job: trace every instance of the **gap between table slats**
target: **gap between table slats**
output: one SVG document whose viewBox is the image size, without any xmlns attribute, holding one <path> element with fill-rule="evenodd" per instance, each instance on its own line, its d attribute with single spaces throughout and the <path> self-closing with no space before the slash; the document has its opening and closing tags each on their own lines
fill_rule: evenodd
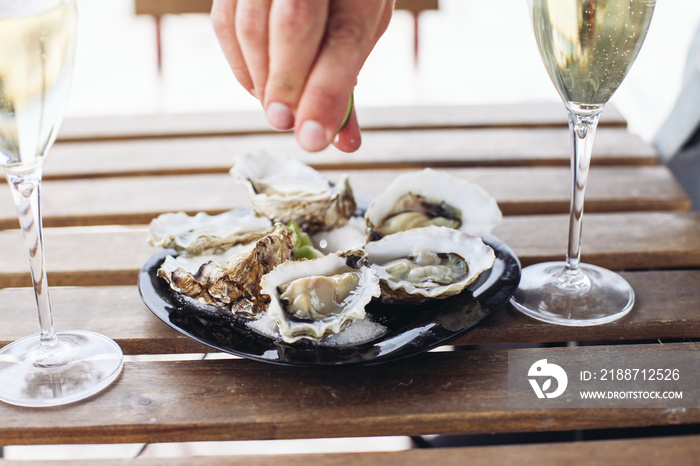
<svg viewBox="0 0 700 466">
<path fill-rule="evenodd" d="M 129 464 L 141 466 L 160 466 L 165 462 L 172 466 L 280 466 L 378 466 L 399 464 L 405 466 L 422 466 L 429 464 L 444 466 L 473 466 L 503 464 L 540 465 L 578 464 L 584 457 L 587 465 L 632 464 L 665 464 L 672 458 L 674 466 L 696 465 L 700 452 L 700 435 L 684 435 L 672 437 L 662 437 L 531 444 L 415 449 L 396 451 L 307 454 L 280 454 L 228 456 L 170 457 L 166 459 L 155 457 L 141 457 L 133 459 Z M 80 466 L 95 465 L 95 460 L 60 460 L 51 462 L 51 466 Z M 24 466 L 45 465 L 45 462 L 31 460 L 19 462 L 0 460 L 0 466 Z M 99 465 L 104 466 L 125 465 L 124 459 L 101 459 Z"/>
</svg>

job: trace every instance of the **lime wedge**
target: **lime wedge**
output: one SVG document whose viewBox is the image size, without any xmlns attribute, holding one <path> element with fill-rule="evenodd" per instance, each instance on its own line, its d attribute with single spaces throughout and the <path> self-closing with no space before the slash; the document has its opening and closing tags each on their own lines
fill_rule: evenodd
<svg viewBox="0 0 700 466">
<path fill-rule="evenodd" d="M 352 93 L 349 100 L 345 116 L 343 120 L 343 122 L 340 128 L 341 131 L 347 124 L 351 116 L 354 105 L 354 93 Z"/>
<path fill-rule="evenodd" d="M 315 248 L 312 241 L 307 233 L 303 232 L 299 226 L 295 221 L 291 221 L 287 226 L 294 231 L 296 238 L 294 253 L 294 260 L 307 259 L 312 259 L 321 257 L 325 254 Z"/>
</svg>

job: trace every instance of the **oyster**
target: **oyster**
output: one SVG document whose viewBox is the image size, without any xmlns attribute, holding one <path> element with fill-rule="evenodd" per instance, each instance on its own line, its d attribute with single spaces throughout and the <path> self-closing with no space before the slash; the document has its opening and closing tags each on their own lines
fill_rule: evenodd
<svg viewBox="0 0 700 466">
<path fill-rule="evenodd" d="M 392 234 L 364 246 L 371 266 L 381 278 L 382 300 L 388 302 L 421 302 L 434 298 L 444 298 L 460 293 L 484 271 L 494 266 L 495 252 L 479 238 L 451 228 L 435 226 L 428 226 Z"/>
<path fill-rule="evenodd" d="M 314 169 L 296 160 L 278 155 L 263 153 L 241 157 L 231 169 L 231 174 L 248 189 L 253 209 L 257 214 L 271 218 L 273 221 L 287 224 L 294 220 L 305 232 L 310 234 L 322 230 L 344 225 L 349 217 L 354 214 L 356 206 L 353 194 L 346 175 L 336 184 L 330 182 Z"/>
<path fill-rule="evenodd" d="M 455 177 L 444 171 L 427 168 L 423 170 L 400 175 L 381 192 L 370 205 L 365 216 L 369 240 L 374 241 L 384 236 L 401 231 L 433 225 L 454 228 L 475 236 L 486 236 L 502 219 L 502 215 L 494 198 L 477 185 L 460 178 Z"/>
<path fill-rule="evenodd" d="M 361 251 L 352 251 L 345 253 L 337 253 L 310 260 L 303 260 L 281 264 L 269 273 L 263 276 L 261 282 L 262 292 L 270 297 L 268 315 L 277 322 L 279 332 L 285 342 L 291 343 L 303 338 L 314 340 L 318 340 L 327 335 L 338 333 L 350 323 L 365 318 L 365 307 L 373 298 L 380 295 L 379 279 L 373 270 L 366 266 L 366 255 Z"/>
<path fill-rule="evenodd" d="M 162 214 L 150 222 L 149 229 L 149 244 L 158 247 L 176 249 L 181 255 L 190 256 L 197 256 L 207 254 L 218 254 L 237 244 L 243 244 L 259 239 L 272 230 L 272 223 L 269 219 L 244 212 L 240 208 L 217 215 L 209 215 L 203 212 L 190 216 L 183 212 Z"/>
<path fill-rule="evenodd" d="M 265 310 L 269 301 L 268 297 L 261 294 L 260 278 L 279 264 L 293 259 L 294 243 L 295 239 L 292 230 L 285 226 L 277 224 L 273 231 L 247 247 L 240 247 L 244 251 L 232 253 L 223 265 L 215 260 L 209 260 L 201 265 L 196 272 L 192 273 L 191 260 L 187 260 L 183 263 L 172 256 L 168 256 L 157 273 L 159 277 L 165 279 L 173 290 L 201 302 L 226 309 L 235 314 L 250 316 L 256 316 Z"/>
</svg>

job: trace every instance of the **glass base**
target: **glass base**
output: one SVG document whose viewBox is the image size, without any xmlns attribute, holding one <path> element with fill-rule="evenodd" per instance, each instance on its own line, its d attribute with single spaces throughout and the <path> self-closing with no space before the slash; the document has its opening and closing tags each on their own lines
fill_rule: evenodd
<svg viewBox="0 0 700 466">
<path fill-rule="evenodd" d="M 603 268 L 588 264 L 581 264 L 578 270 L 567 270 L 564 262 L 546 262 L 523 268 L 520 285 L 511 299 L 511 303 L 520 311 L 529 316 L 545 322 L 568 326 L 592 326 L 611 322 L 624 316 L 632 309 L 635 297 L 633 289 L 620 275 Z"/>
<path fill-rule="evenodd" d="M 40 346 L 39 334 L 20 339 L 0 349 L 0 400 L 13 405 L 31 407 L 45 407 L 61 405 L 81 400 L 93 395 L 110 385 L 120 375 L 123 364 L 123 354 L 121 348 L 112 340 L 100 334 L 86 331 L 57 332 L 58 344 L 48 349 Z"/>
</svg>

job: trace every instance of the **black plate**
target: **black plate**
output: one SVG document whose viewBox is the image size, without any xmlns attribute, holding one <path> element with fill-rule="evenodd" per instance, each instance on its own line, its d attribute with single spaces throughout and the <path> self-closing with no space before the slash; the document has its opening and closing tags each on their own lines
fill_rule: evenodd
<svg viewBox="0 0 700 466">
<path fill-rule="evenodd" d="M 353 364 L 377 364 L 418 354 L 445 344 L 465 334 L 504 307 L 518 286 L 521 270 L 519 261 L 507 245 L 494 236 L 483 238 L 495 251 L 496 259 L 493 267 L 480 275 L 476 282 L 459 295 L 421 305 L 388 306 L 375 300 L 367 306 L 367 318 L 386 327 L 387 332 L 369 342 L 345 346 L 327 346 L 305 340 L 290 344 L 259 333 L 247 327 L 248 320 L 212 306 L 202 305 L 171 290 L 166 282 L 155 275 L 166 255 L 176 255 L 175 250 L 161 250 L 149 259 L 140 272 L 138 286 L 143 302 L 160 319 L 183 334 L 214 349 L 246 358 L 269 363 L 298 366 L 327 366 Z"/>
</svg>

